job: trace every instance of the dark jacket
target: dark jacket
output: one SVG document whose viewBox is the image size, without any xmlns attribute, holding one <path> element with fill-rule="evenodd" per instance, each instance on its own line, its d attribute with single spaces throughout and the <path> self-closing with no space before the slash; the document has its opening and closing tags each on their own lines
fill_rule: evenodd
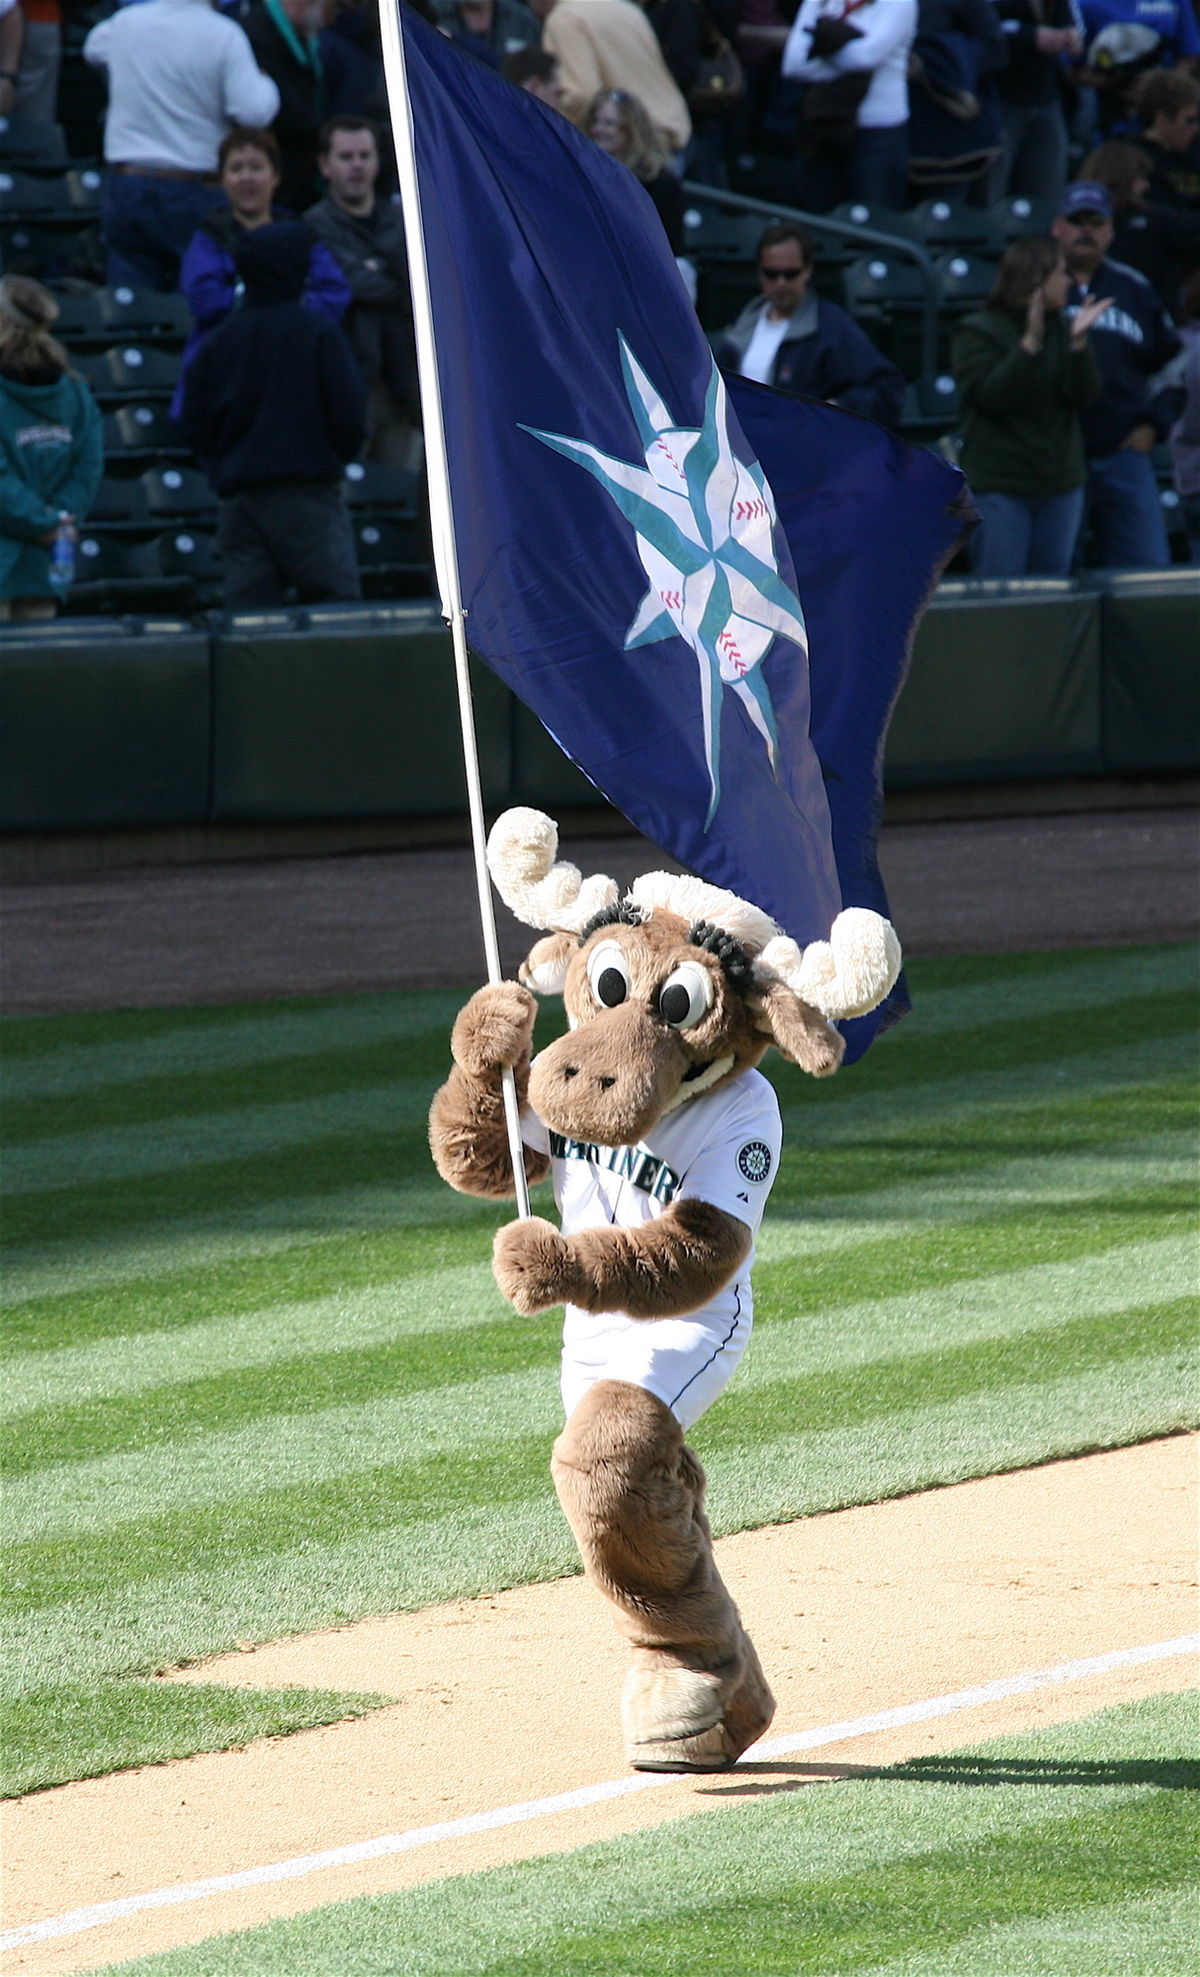
<svg viewBox="0 0 1200 1977">
<path fill-rule="evenodd" d="M 1072 0 L 995 0 L 995 10 L 1008 53 L 1007 62 L 996 78 L 1002 99 L 1017 106 L 1030 107 L 1059 102 L 1063 69 L 1060 57 L 1043 53 L 1036 44 L 1037 29 L 1043 26 L 1058 29 L 1081 28 L 1081 19 Z"/>
<path fill-rule="evenodd" d="M 1150 160 L 1149 188 L 1148 197 L 1152 203 L 1194 213 L 1200 212 L 1200 143 L 1195 143 L 1183 152 L 1170 151 L 1140 132 L 1134 140 Z"/>
<path fill-rule="evenodd" d="M 317 160 L 319 131 L 326 115 L 325 87 L 322 69 L 309 61 L 299 62 L 264 4 L 253 7 L 243 21 L 258 67 L 276 83 L 280 94 L 280 109 L 271 127 L 282 152 L 280 203 L 296 212 L 304 211 L 320 188 Z"/>
<path fill-rule="evenodd" d="M 1083 485 L 1086 474 L 1080 414 L 1101 392 L 1100 370 L 1089 342 L 1081 352 L 1070 352 L 1070 327 L 1062 315 L 1047 314 L 1042 349 L 1033 356 L 1020 346 L 1025 324 L 1024 312 L 990 307 L 961 319 L 952 337 L 951 362 L 960 397 L 962 448 L 959 462 L 972 488 L 1031 500 L 1067 493 Z"/>
<path fill-rule="evenodd" d="M 278 481 L 335 482 L 358 450 L 363 436 L 366 386 L 341 328 L 319 317 L 300 301 L 311 251 L 311 235 L 299 223 L 254 229 L 237 247 L 237 266 L 245 286 L 244 304 L 215 329 L 199 349 L 186 376 L 180 426 L 220 496 Z"/>
<path fill-rule="evenodd" d="M 1179 290 L 1184 282 L 1200 265 L 1200 210 L 1190 212 L 1178 207 L 1161 206 L 1148 202 L 1142 207 L 1129 209 L 1118 216 L 1111 249 L 1116 260 L 1145 277 L 1169 313 L 1179 309 Z"/>
<path fill-rule="evenodd" d="M 246 233 L 228 208 L 220 210 L 196 230 L 183 256 L 178 287 L 187 300 L 193 321 L 183 352 L 179 382 L 172 401 L 172 416 L 178 418 L 182 399 L 184 377 L 201 342 L 213 328 L 227 317 L 238 299 L 239 278 L 235 260 L 236 247 Z M 341 320 L 351 302 L 351 288 L 334 254 L 314 237 L 302 301 L 333 323 Z M 273 221 L 281 224 L 294 218 L 284 210 L 273 209 Z"/>
<path fill-rule="evenodd" d="M 837 403 L 847 409 L 886 424 L 894 424 L 900 417 L 904 395 L 904 378 L 840 306 L 813 296 L 811 290 L 793 317 L 786 336 L 777 353 L 770 382 L 778 388 Z M 731 327 L 712 338 L 718 365 L 737 372 L 767 300 L 761 297 L 750 303 Z"/>
<path fill-rule="evenodd" d="M 360 219 L 327 197 L 309 209 L 304 218 L 324 251 L 335 259 L 352 299 L 344 325 L 368 384 L 385 382 L 395 403 L 407 408 L 412 422 L 419 421 L 415 345 L 403 218 L 399 204 L 377 197 L 371 215 Z"/>
<path fill-rule="evenodd" d="M 1181 349 L 1181 342 L 1168 313 L 1146 279 L 1118 261 L 1102 260 L 1087 291 L 1077 285 L 1070 290 L 1066 313 L 1072 315 L 1087 295 L 1113 298 L 1114 306 L 1098 319 L 1090 335 L 1100 369 L 1104 394 L 1083 417 L 1084 444 L 1088 454 L 1103 458 L 1119 450 L 1137 424 L 1151 422 L 1160 440 L 1164 440 L 1182 408 L 1182 390 L 1151 382 Z"/>
</svg>

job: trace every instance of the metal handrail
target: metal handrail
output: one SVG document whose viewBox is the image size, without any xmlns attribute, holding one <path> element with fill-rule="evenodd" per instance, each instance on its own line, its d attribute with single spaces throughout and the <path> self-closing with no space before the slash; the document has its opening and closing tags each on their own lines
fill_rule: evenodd
<svg viewBox="0 0 1200 1977">
<path fill-rule="evenodd" d="M 793 221 L 813 232 L 820 232 L 905 255 L 916 264 L 921 277 L 923 292 L 920 323 L 921 375 L 931 374 L 936 367 L 937 345 L 938 280 L 931 256 L 922 244 L 906 236 L 893 235 L 830 216 L 813 214 L 771 201 L 765 201 L 684 179 L 681 189 L 687 195 L 737 211 L 762 215 L 764 219 Z"/>
</svg>

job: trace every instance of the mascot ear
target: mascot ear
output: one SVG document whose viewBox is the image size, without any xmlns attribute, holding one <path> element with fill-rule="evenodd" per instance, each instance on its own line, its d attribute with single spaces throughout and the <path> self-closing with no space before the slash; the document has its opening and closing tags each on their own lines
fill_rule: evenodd
<svg viewBox="0 0 1200 1977">
<path fill-rule="evenodd" d="M 550 934 L 536 943 L 518 969 L 518 980 L 541 996 L 562 993 L 570 960 L 578 947 L 578 937 L 565 933 Z"/>
<path fill-rule="evenodd" d="M 815 1077 L 828 1076 L 840 1066 L 844 1052 L 844 1040 L 819 1012 L 804 1001 L 781 980 L 767 980 L 749 998 L 757 1029 L 767 1033 L 782 1055 Z"/>
</svg>

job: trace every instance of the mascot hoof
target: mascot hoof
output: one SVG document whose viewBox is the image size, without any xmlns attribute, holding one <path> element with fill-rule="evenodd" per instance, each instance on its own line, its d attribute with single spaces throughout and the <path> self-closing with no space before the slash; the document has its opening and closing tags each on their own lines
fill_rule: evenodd
<svg viewBox="0 0 1200 1977">
<path fill-rule="evenodd" d="M 717 1673 L 678 1667 L 647 1670 L 635 1667 L 627 1679 L 622 1705 L 627 1761 L 636 1770 L 668 1772 L 702 1772 L 728 1769 L 767 1730 L 776 1706 L 752 1644 L 745 1638 L 741 1673 L 731 1694 L 729 1680 Z"/>
<path fill-rule="evenodd" d="M 553 1226 L 540 1217 L 531 1217 L 524 1220 L 507 1224 L 497 1231 L 493 1245 L 493 1271 L 499 1290 L 520 1314 L 530 1316 L 564 1301 L 569 1279 L 567 1242 Z"/>
</svg>

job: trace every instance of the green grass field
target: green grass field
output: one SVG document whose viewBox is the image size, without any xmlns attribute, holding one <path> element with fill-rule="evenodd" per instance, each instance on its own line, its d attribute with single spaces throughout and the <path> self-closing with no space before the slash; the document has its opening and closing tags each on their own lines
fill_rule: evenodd
<svg viewBox="0 0 1200 1977">
<path fill-rule="evenodd" d="M 7 1790 L 19 1791 L 350 1715 L 379 1699 L 156 1686 L 147 1674 L 236 1644 L 574 1571 L 574 1550 L 547 1480 L 548 1447 L 558 1424 L 555 1315 L 517 1319 L 494 1291 L 487 1259 L 497 1212 L 450 1194 L 429 1167 L 424 1121 L 460 996 L 453 992 L 11 1021 L 5 1025 L 6 1269 Z M 786 1154 L 759 1250 L 756 1335 L 730 1394 L 696 1432 L 721 1532 L 1161 1434 L 1194 1420 L 1194 962 L 1188 949 L 1164 948 L 921 962 L 911 970 L 918 1011 L 853 1070 L 821 1085 L 770 1059 L 786 1113 Z"/>
<path fill-rule="evenodd" d="M 1195 1969 L 1200 1766 L 1178 1755 L 1196 1744 L 1195 1698 L 1171 1696 L 1112 1710 L 1087 1721 L 797 1791 L 780 1779 L 760 1798 L 567 1854 L 347 1903 L 119 1966 L 121 1977 L 494 1977 L 969 1977 L 1162 1977 Z"/>
</svg>

